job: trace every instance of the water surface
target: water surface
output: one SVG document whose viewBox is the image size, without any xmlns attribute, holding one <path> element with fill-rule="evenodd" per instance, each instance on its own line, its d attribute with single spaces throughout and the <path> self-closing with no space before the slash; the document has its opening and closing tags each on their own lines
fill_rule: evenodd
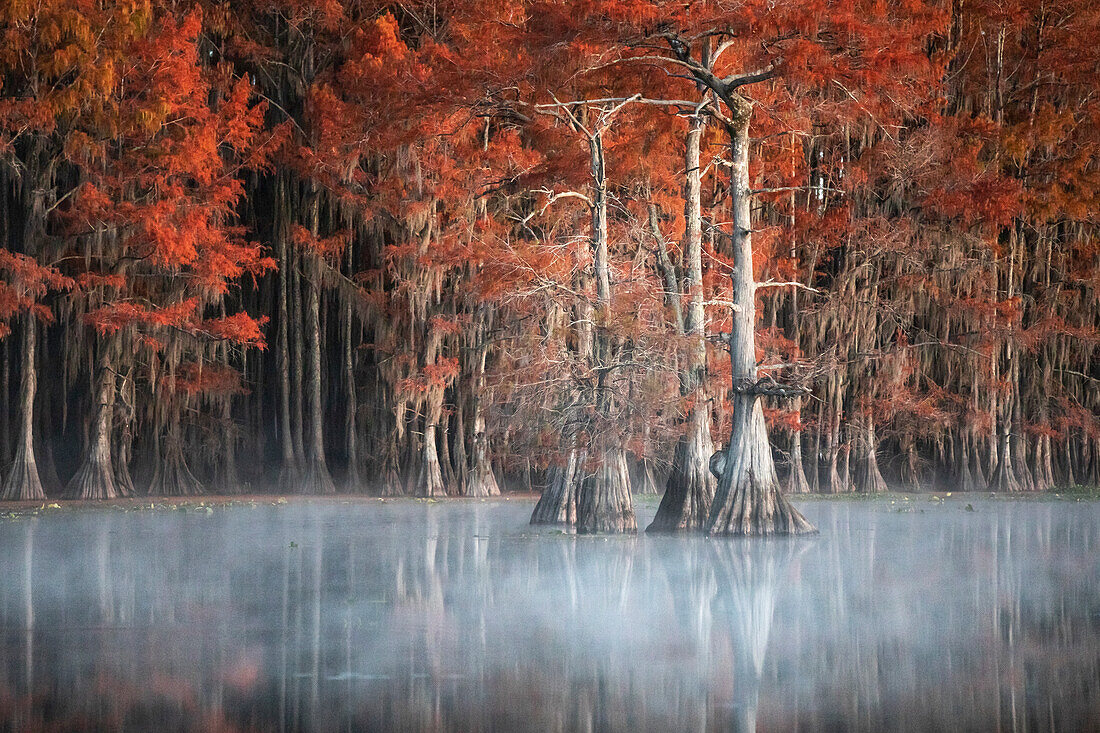
<svg viewBox="0 0 1100 733">
<path fill-rule="evenodd" d="M 49 512 L 0 520 L 0 730 L 653 730 L 1100 730 L 1100 502 L 917 499 L 906 501 L 808 501 L 798 505 L 823 533 L 810 540 L 752 541 L 659 537 L 582 537 L 528 528 L 529 502 L 319 502 L 135 512 L 109 508 Z M 638 521 L 648 523 L 656 506 L 642 505 Z"/>
</svg>

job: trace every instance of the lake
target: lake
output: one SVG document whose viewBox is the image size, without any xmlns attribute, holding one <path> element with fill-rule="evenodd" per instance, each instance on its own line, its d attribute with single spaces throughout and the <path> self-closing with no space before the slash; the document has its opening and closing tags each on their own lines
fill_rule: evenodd
<svg viewBox="0 0 1100 733">
<path fill-rule="evenodd" d="M 1100 730 L 1100 501 L 1009 500 L 956 495 L 946 500 L 928 497 L 796 501 L 822 534 L 809 539 L 768 541 L 669 537 L 581 537 L 526 525 L 534 501 L 294 500 L 137 511 L 114 507 L 62 508 L 0 519 L 1 730 L 249 731 L 528 730 L 570 731 L 793 730 Z M 655 499 L 637 505 L 641 527 L 653 517 Z"/>
</svg>

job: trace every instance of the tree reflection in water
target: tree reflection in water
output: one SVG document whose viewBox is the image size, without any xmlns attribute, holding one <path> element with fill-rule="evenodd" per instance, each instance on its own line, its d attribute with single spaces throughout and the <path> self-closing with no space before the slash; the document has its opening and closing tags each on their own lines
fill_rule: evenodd
<svg viewBox="0 0 1100 733">
<path fill-rule="evenodd" d="M 62 513 L 5 520 L 0 539 L 0 619 L 4 654 L 0 672 L 0 729 L 221 730 L 800 730 L 1095 729 L 1100 715 L 1100 519 L 1096 505 L 989 502 L 968 513 L 955 504 L 899 515 L 882 502 L 825 502 L 806 505 L 822 536 L 805 540 L 752 541 L 667 537 L 582 537 L 527 528 L 528 505 L 508 502 L 321 504 L 146 513 Z"/>
</svg>

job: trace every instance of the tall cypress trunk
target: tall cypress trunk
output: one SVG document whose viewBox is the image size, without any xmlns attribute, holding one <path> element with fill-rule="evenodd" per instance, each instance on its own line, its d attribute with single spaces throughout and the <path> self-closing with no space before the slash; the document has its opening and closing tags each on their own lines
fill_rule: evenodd
<svg viewBox="0 0 1100 733">
<path fill-rule="evenodd" d="M 169 344 L 166 357 L 166 373 L 163 388 L 167 397 L 164 408 L 167 412 L 167 429 L 161 446 L 159 425 L 155 432 L 154 471 L 148 492 L 152 496 L 190 496 L 202 494 L 205 488 L 190 470 L 184 450 L 184 431 L 180 416 L 186 405 L 186 399 L 177 388 L 176 373 L 179 362 L 181 347 L 177 340 Z"/>
<path fill-rule="evenodd" d="M 303 305 L 301 275 L 302 257 L 297 247 L 291 246 L 289 250 L 288 263 L 290 275 L 289 281 L 290 303 L 290 329 L 291 363 L 290 370 L 291 390 L 290 394 L 291 416 L 290 434 L 293 444 L 295 454 L 300 465 L 306 470 L 309 458 L 306 454 L 303 435 L 304 425 L 304 391 L 303 382 L 305 369 L 304 362 L 303 330 L 307 327 L 305 320 L 308 316 L 308 308 Z"/>
<path fill-rule="evenodd" d="M 885 492 L 888 487 L 879 469 L 877 458 L 877 439 L 873 414 L 867 414 L 865 422 L 861 446 L 863 453 L 857 466 L 856 489 L 862 493 L 878 493 Z"/>
<path fill-rule="evenodd" d="M 75 499 L 113 499 L 123 494 L 117 485 L 112 450 L 112 426 L 116 389 L 116 376 L 114 372 L 111 355 L 113 344 L 101 342 L 99 364 L 97 368 L 94 413 L 91 430 L 80 467 L 65 489 L 65 497 Z"/>
<path fill-rule="evenodd" d="M 689 355 L 680 375 L 680 395 L 688 400 L 689 406 L 684 430 L 677 442 L 670 473 L 658 512 L 646 531 L 690 531 L 704 529 L 713 498 L 715 481 L 708 466 L 714 448 L 710 432 L 711 409 L 704 383 L 706 366 L 705 319 L 702 274 L 702 219 L 700 151 L 705 121 L 701 114 L 692 117 L 685 145 L 685 177 L 683 190 L 685 225 L 682 247 L 683 259 L 687 269 L 682 287 L 672 293 L 678 302 L 683 293 L 691 297 L 680 330 L 690 341 Z M 668 259 L 659 231 L 655 231 L 664 260 Z"/>
<path fill-rule="evenodd" d="M 39 475 L 34 450 L 34 408 L 37 385 L 36 358 L 35 360 L 37 323 L 33 315 L 28 313 L 23 316 L 23 339 L 21 360 L 20 407 L 20 420 L 16 446 L 13 462 L 0 492 L 0 500 L 43 500 L 45 496 Z"/>
<path fill-rule="evenodd" d="M 477 375 L 473 399 L 473 445 L 474 451 L 473 464 L 470 468 L 466 481 L 466 495 L 473 497 L 497 496 L 501 493 L 492 466 L 489 445 L 481 399 L 485 389 L 484 375 L 487 355 L 487 349 L 482 345 L 477 364 Z"/>
<path fill-rule="evenodd" d="M 559 524 L 571 526 L 576 522 L 576 486 L 579 480 L 578 474 L 583 473 L 583 467 L 586 457 L 586 453 L 574 449 L 569 451 L 564 465 L 555 465 L 550 469 L 547 486 L 543 489 L 532 515 L 531 524 Z"/>
<path fill-rule="evenodd" d="M 11 457 L 11 387 L 10 383 L 11 361 L 10 339 L 6 338 L 2 342 L 0 352 L 0 470 L 6 469 Z"/>
<path fill-rule="evenodd" d="M 354 350 L 352 345 L 353 323 L 352 308 L 350 303 L 345 307 L 344 338 L 344 371 L 346 395 L 345 428 L 347 460 L 347 470 L 344 489 L 350 493 L 357 493 L 361 487 L 361 478 L 359 472 L 359 441 L 357 415 L 358 407 L 355 377 Z"/>
<path fill-rule="evenodd" d="M 731 275 L 733 311 L 729 341 L 733 387 L 732 397 L 733 409 L 731 440 L 725 452 L 725 463 L 705 529 L 711 534 L 732 535 L 802 534 L 816 532 L 815 528 L 783 496 L 776 473 L 759 395 L 756 390 L 757 370 L 755 351 L 755 285 L 752 262 L 750 182 L 749 173 L 749 119 L 752 108 L 742 99 L 742 107 L 730 110 L 735 116 L 730 126 L 732 229 L 730 238 L 734 263 Z"/>
<path fill-rule="evenodd" d="M 323 421 L 320 303 L 320 273 L 316 262 L 312 260 L 308 282 L 307 312 L 309 320 L 308 325 L 308 348 L 310 365 L 308 391 L 310 418 L 309 432 L 310 442 L 310 453 L 302 484 L 303 493 L 317 493 L 325 495 L 335 493 L 335 485 L 327 467 L 324 448 Z"/>
<path fill-rule="evenodd" d="M 592 365 L 597 370 L 595 404 L 598 414 L 605 415 L 611 410 L 610 384 L 610 363 L 613 359 L 613 347 L 608 329 L 611 296 L 607 220 L 607 192 L 604 153 L 601 132 L 596 132 L 589 139 L 592 186 L 591 226 L 597 296 L 596 323 L 594 334 Z M 605 532 L 634 532 L 637 527 L 632 501 L 626 456 L 617 436 L 611 436 L 614 443 L 603 448 L 598 455 L 594 472 L 581 471 L 582 480 L 577 484 L 577 531 L 582 533 Z"/>
<path fill-rule="evenodd" d="M 278 273 L 276 369 L 278 374 L 278 418 L 282 464 L 280 468 L 279 486 L 285 491 L 297 487 L 301 469 L 300 455 L 296 452 L 292 434 L 289 328 L 290 311 L 288 306 L 291 266 L 288 250 L 288 224 L 289 218 L 285 177 L 281 174 L 277 177 L 275 205 L 276 213 L 275 234 L 279 267 Z"/>
<path fill-rule="evenodd" d="M 441 415 L 442 398 L 433 397 L 427 413 L 424 418 L 423 444 L 422 448 L 421 463 L 414 490 L 414 495 L 427 498 L 440 497 L 445 497 L 447 493 L 440 466 L 437 445 L 437 423 Z"/>
<path fill-rule="evenodd" d="M 802 445 L 802 430 L 795 429 L 790 432 L 789 443 L 789 467 L 785 487 L 786 493 L 805 494 L 810 492 L 810 485 L 805 473 Z M 802 400 L 799 396 L 792 399 L 791 411 L 795 414 L 800 416 Z"/>
<path fill-rule="evenodd" d="M 115 486 L 121 496 L 133 496 L 136 492 L 130 469 L 132 454 L 134 421 L 136 416 L 135 401 L 135 387 L 133 379 L 133 367 L 131 366 L 124 375 L 117 375 L 116 417 L 112 425 L 115 438 L 113 453 Z"/>
<path fill-rule="evenodd" d="M 232 395 L 225 395 L 220 400 L 220 415 L 224 446 L 222 458 L 218 473 L 218 481 L 222 492 L 233 495 L 242 493 L 243 487 L 238 473 L 236 455 L 237 451 L 238 431 L 233 417 L 232 404 Z M 224 369 L 230 369 L 229 345 L 223 345 L 220 350 L 222 355 L 221 360 Z"/>
</svg>

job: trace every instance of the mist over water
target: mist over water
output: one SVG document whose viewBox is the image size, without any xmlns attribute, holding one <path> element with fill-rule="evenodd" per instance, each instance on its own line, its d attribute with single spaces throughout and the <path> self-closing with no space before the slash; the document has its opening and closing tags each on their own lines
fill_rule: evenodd
<svg viewBox="0 0 1100 733">
<path fill-rule="evenodd" d="M 804 540 L 747 541 L 668 537 L 579 537 L 527 526 L 530 502 L 337 501 L 135 512 L 103 508 L 0 520 L 1 730 L 232 730 L 1100 730 L 1100 502 L 911 499 L 907 501 L 805 501 L 798 504 L 822 535 Z M 656 506 L 641 505 L 638 523 L 649 523 Z"/>
</svg>

